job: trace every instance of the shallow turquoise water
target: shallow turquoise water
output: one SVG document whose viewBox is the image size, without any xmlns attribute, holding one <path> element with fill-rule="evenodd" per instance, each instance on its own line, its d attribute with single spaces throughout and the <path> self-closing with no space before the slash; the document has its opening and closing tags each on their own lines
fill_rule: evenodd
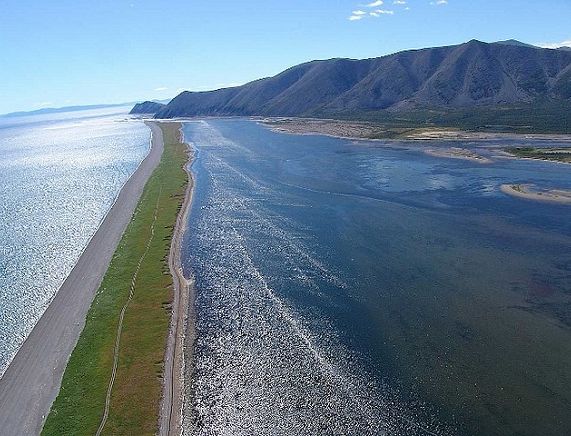
<svg viewBox="0 0 571 436">
<path fill-rule="evenodd" d="M 127 117 L 125 108 L 110 110 L 85 111 L 60 114 L 0 119 L 0 375 L 2 373 L 43 312 L 70 271 L 124 184 L 149 150 L 149 130 L 142 122 L 122 122 Z"/>
<path fill-rule="evenodd" d="M 502 183 L 527 183 L 571 189 L 570 166 L 494 157 L 496 147 L 515 144 L 508 140 L 477 144 L 459 143 L 453 145 L 477 149 L 495 160 L 491 165 L 426 156 L 420 143 L 386 142 L 359 142 L 325 137 L 278 134 L 247 120 L 207 120 L 186 123 L 184 133 L 197 149 L 195 194 L 184 249 L 185 273 L 196 277 L 197 339 L 192 365 L 187 368 L 186 434 L 318 434 L 559 435 L 571 432 L 569 409 L 571 402 L 571 207 L 526 201 L 503 195 L 498 188 Z M 452 145 L 430 142 L 430 148 Z"/>
</svg>

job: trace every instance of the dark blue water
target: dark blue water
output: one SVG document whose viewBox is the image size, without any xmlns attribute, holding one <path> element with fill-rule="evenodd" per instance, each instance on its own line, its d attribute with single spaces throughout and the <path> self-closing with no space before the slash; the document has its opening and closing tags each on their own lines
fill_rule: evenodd
<svg viewBox="0 0 571 436">
<path fill-rule="evenodd" d="M 493 164 L 432 157 L 422 153 L 423 143 L 357 142 L 318 136 L 299 136 L 276 133 L 247 120 L 210 120 L 186 123 L 184 136 L 197 149 L 195 194 L 184 251 L 186 273 L 196 278 L 197 339 L 192 364 L 186 368 L 189 378 L 185 419 L 186 434 L 238 434 L 561 435 L 571 432 L 571 207 L 511 198 L 498 190 L 503 183 L 534 183 L 542 187 L 571 189 L 569 165 L 508 159 L 498 156 L 496 148 L 515 141 L 452 145 L 473 148 L 493 159 Z M 451 144 L 429 143 L 432 148 Z"/>
</svg>

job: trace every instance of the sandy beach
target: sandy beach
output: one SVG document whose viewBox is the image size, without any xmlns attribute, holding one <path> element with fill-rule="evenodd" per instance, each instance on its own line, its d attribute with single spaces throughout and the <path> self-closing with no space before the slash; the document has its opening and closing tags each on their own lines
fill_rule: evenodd
<svg viewBox="0 0 571 436">
<path fill-rule="evenodd" d="M 513 185 L 505 184 L 500 188 L 503 193 L 516 197 L 530 200 L 559 203 L 564 204 L 571 204 L 571 191 L 554 189 L 550 190 L 542 190 L 536 189 L 533 185 L 523 184 L 517 184 Z"/>
<path fill-rule="evenodd" d="M 158 126 L 149 124 L 152 134 L 151 147 L 150 152 L 121 190 L 115 202 L 55 297 L 20 349 L 0 380 L 0 428 L 3 436 L 39 434 L 52 404 L 58 393 L 65 368 L 85 323 L 85 317 L 117 246 L 131 218 L 148 179 L 160 161 L 163 150 L 162 133 Z"/>
<path fill-rule="evenodd" d="M 189 182 L 186 189 L 184 202 L 177 218 L 169 255 L 169 269 L 173 278 L 173 292 L 172 315 L 165 357 L 163 380 L 163 395 L 162 399 L 159 426 L 159 436 L 181 435 L 182 413 L 184 386 L 184 369 L 185 365 L 184 346 L 186 341 L 193 342 L 194 328 L 193 329 L 194 319 L 192 308 L 189 303 L 193 297 L 193 283 L 185 278 L 182 270 L 181 253 L 182 243 L 191 206 L 194 184 L 193 177 L 190 169 L 190 165 L 193 159 L 193 153 L 189 146 L 189 163 L 185 167 Z M 180 141 L 183 142 L 182 131 L 180 132 Z"/>
<path fill-rule="evenodd" d="M 431 156 L 444 158 L 465 160 L 479 163 L 484 164 L 488 164 L 493 162 L 491 160 L 472 151 L 467 149 L 455 147 L 449 147 L 451 148 L 429 149 L 424 150 L 424 153 Z"/>
</svg>

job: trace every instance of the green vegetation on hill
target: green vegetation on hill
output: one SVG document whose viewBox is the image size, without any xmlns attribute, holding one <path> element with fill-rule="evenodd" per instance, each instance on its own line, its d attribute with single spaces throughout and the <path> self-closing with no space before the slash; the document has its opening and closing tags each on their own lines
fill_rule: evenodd
<svg viewBox="0 0 571 436">
<path fill-rule="evenodd" d="M 489 44 L 474 40 L 460 45 L 404 51 L 383 57 L 359 60 L 347 59 L 333 59 L 309 62 L 292 67 L 275 76 L 258 80 L 241 86 L 205 92 L 182 92 L 156 113 L 156 118 L 170 118 L 196 116 L 235 116 L 302 117 L 359 120 L 386 124 L 388 128 L 444 127 L 466 130 L 503 131 L 518 133 L 571 133 L 571 52 L 538 48 L 513 41 Z"/>
<path fill-rule="evenodd" d="M 395 132 L 397 137 L 408 129 L 429 128 L 447 128 L 478 132 L 533 133 L 556 133 L 567 134 L 571 133 L 571 102 L 547 102 L 543 103 L 525 104 L 511 106 L 476 107 L 459 109 L 441 108 L 429 108 L 398 112 L 384 111 L 348 111 L 336 114 L 333 118 L 355 121 L 363 121 L 377 124 L 382 131 L 388 129 Z M 333 115 L 323 113 L 324 118 Z"/>
<path fill-rule="evenodd" d="M 163 361 L 169 325 L 172 296 L 172 280 L 168 267 L 168 256 L 176 218 L 184 199 L 187 176 L 183 169 L 187 160 L 186 147 L 179 140 L 179 123 L 162 124 L 165 147 L 161 162 L 147 183 L 135 213 L 117 249 L 88 314 L 85 327 L 67 366 L 60 391 L 45 424 L 42 434 L 46 436 L 81 435 L 92 435 L 96 433 L 103 415 L 107 391 L 113 367 L 114 349 L 121 310 L 128 300 L 132 280 L 140 264 L 135 283 L 133 296 L 125 312 L 118 356 L 117 374 L 112 391 L 108 418 L 102 434 L 117 435 L 151 435 L 157 432 L 159 407 L 162 390 Z"/>
</svg>

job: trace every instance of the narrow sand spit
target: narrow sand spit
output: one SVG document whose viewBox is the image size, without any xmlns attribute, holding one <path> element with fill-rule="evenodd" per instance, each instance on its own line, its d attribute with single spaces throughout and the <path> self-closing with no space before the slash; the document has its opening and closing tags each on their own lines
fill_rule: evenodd
<svg viewBox="0 0 571 436">
<path fill-rule="evenodd" d="M 8 436 L 39 434 L 49 410 L 59 391 L 63 374 L 70 356 L 84 327 L 86 315 L 118 244 L 132 216 L 147 181 L 161 159 L 163 150 L 162 133 L 157 125 L 149 125 L 152 131 L 151 150 L 135 172 L 123 187 L 115 202 L 55 297 L 16 355 L 0 380 L 0 434 Z"/>
<path fill-rule="evenodd" d="M 182 415 L 184 384 L 184 347 L 186 340 L 191 344 L 194 340 L 194 330 L 192 326 L 194 322 L 194 317 L 192 309 L 189 305 L 193 291 L 193 283 L 185 278 L 182 269 L 181 254 L 182 244 L 192 200 L 194 184 L 193 177 L 190 171 L 189 166 L 193 159 L 193 152 L 189 149 L 189 163 L 185 167 L 189 180 L 186 191 L 184 201 L 176 222 L 169 255 L 169 269 L 173 278 L 173 292 L 172 315 L 165 357 L 163 380 L 163 393 L 159 421 L 159 436 L 181 435 Z M 182 131 L 180 131 L 180 141 L 182 142 Z"/>
<path fill-rule="evenodd" d="M 503 184 L 500 188 L 503 193 L 516 197 L 531 200 L 549 202 L 553 202 L 563 204 L 571 204 L 571 191 L 554 189 L 550 190 L 542 190 L 536 189 L 533 185 L 525 184 L 516 184 L 512 185 L 508 184 Z"/>
<path fill-rule="evenodd" d="M 484 164 L 489 164 L 493 161 L 472 151 L 467 149 L 455 147 L 449 147 L 451 148 L 432 149 L 428 149 L 424 150 L 424 153 L 431 156 L 436 157 L 455 159 L 465 160 L 479 163 Z"/>
</svg>

